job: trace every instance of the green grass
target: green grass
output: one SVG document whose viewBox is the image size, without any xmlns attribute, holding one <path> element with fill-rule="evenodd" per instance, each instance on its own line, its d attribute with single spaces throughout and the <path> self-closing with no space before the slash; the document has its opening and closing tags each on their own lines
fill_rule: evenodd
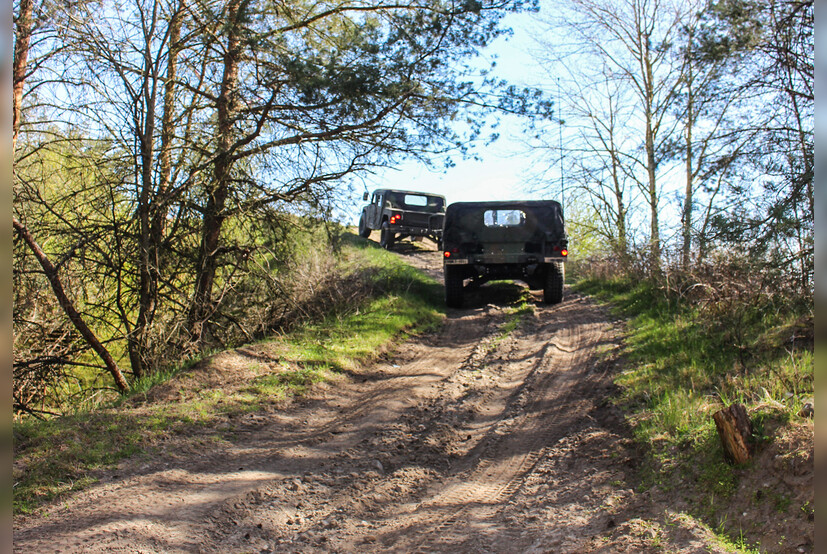
<svg viewBox="0 0 827 554">
<path fill-rule="evenodd" d="M 520 296 L 506 311 L 507 316 L 505 322 L 501 327 L 498 335 L 491 345 L 494 347 L 514 332 L 522 323 L 527 317 L 531 316 L 535 313 L 535 309 L 530 292 L 527 288 L 521 287 L 519 292 Z"/>
<path fill-rule="evenodd" d="M 296 395 L 303 395 L 311 385 L 327 380 L 330 373 L 328 367 L 323 366 L 303 367 L 297 370 L 288 370 L 281 373 L 270 374 L 256 378 L 251 385 L 244 390 L 252 394 L 256 397 L 265 397 L 281 399 L 291 394 Z"/>
<path fill-rule="evenodd" d="M 28 419 L 14 424 L 15 462 L 13 470 L 14 487 L 13 494 L 15 513 L 29 513 L 45 502 L 72 491 L 80 490 L 95 482 L 94 471 L 111 467 L 122 459 L 138 454 L 150 452 L 156 442 L 166 434 L 188 435 L 196 427 L 207 427 L 222 412 L 233 411 L 231 406 L 217 407 L 217 391 L 211 391 L 189 401 L 155 405 L 142 410 L 131 410 L 125 407 L 94 410 L 47 420 Z"/>
<path fill-rule="evenodd" d="M 786 328 L 796 314 L 750 315 L 749 320 L 740 330 L 742 344 L 732 340 L 732 335 L 719 332 L 697 310 L 664 298 L 651 285 L 618 280 L 609 282 L 585 281 L 575 285 L 578 289 L 609 302 L 617 313 L 627 318 L 627 335 L 625 341 L 626 370 L 616 378 L 623 391 L 622 402 L 633 410 L 638 429 L 648 441 L 663 440 L 673 444 L 701 441 L 712 425 L 711 412 L 733 402 L 757 405 L 766 400 L 786 407 L 785 413 L 775 415 L 784 418 L 799 410 L 804 400 L 813 394 L 813 353 L 805 348 L 793 350 L 761 344 L 769 330 Z"/>
<path fill-rule="evenodd" d="M 398 296 L 394 295 L 373 299 L 354 312 L 341 317 L 332 316 L 319 323 L 304 326 L 289 335 L 289 340 L 278 339 L 281 356 L 302 366 L 327 366 L 335 370 L 350 369 L 356 364 L 371 357 L 377 350 L 408 331 L 430 329 L 442 321 L 437 307 L 409 293 Z"/>
<path fill-rule="evenodd" d="M 136 453 L 141 436 L 154 433 L 170 424 L 169 418 L 159 418 L 153 422 L 155 426 L 146 427 L 142 421 L 117 413 L 84 413 L 45 421 L 31 420 L 15 423 L 14 430 L 15 445 L 14 486 L 14 512 L 27 513 L 41 503 L 64 493 L 81 489 L 95 480 L 89 474 L 94 470 L 111 465 L 121 459 Z"/>
<path fill-rule="evenodd" d="M 245 386 L 235 390 L 201 389 L 185 398 L 163 403 L 143 402 L 151 388 L 178 378 L 185 379 L 199 360 L 191 360 L 179 366 L 159 371 L 136 383 L 130 395 L 108 406 L 92 410 L 78 410 L 73 414 L 46 420 L 28 419 L 14 423 L 14 513 L 29 513 L 48 501 L 95 483 L 95 471 L 112 466 L 128 456 L 152 454 L 164 435 L 170 434 L 196 441 L 225 440 L 219 431 L 210 429 L 222 416 L 259 410 L 289 396 L 304 394 L 311 385 L 331 378 L 343 370 L 352 370 L 410 335 L 435 328 L 443 321 L 442 288 L 437 282 L 404 263 L 396 256 L 352 235 L 344 235 L 339 272 L 345 277 L 364 281 L 364 293 L 357 302 L 343 306 L 333 306 L 324 319 L 298 325 L 288 333 L 262 341 L 260 346 L 278 354 L 280 363 Z"/>
<path fill-rule="evenodd" d="M 575 284 L 575 288 L 608 303 L 612 310 L 627 320 L 623 352 L 625 370 L 614 379 L 621 390 L 617 401 L 627 413 L 638 441 L 647 447 L 652 457 L 640 472 L 642 488 L 657 486 L 665 490 L 696 484 L 694 513 L 709 523 L 716 521 L 721 510 L 737 491 L 739 469 L 725 463 L 712 416 L 715 411 L 734 402 L 744 403 L 751 412 L 756 445 L 771 439 L 764 433 L 767 425 L 787 423 L 814 392 L 813 353 L 806 347 L 792 349 L 777 338 L 788 336 L 800 314 L 767 305 L 736 306 L 735 313 L 716 312 L 711 315 L 695 307 L 678 303 L 647 283 L 619 279 L 614 281 L 585 280 Z M 780 497 L 774 504 L 779 512 L 787 510 L 790 504 Z M 742 538 L 738 546 L 740 551 L 751 551 Z"/>
<path fill-rule="evenodd" d="M 725 523 L 719 527 L 716 537 L 719 546 L 731 552 L 734 552 L 740 554 L 760 554 L 761 550 L 758 545 L 751 545 L 744 536 L 743 531 L 739 531 L 737 535 L 733 538 L 729 538 L 723 530 Z"/>
</svg>

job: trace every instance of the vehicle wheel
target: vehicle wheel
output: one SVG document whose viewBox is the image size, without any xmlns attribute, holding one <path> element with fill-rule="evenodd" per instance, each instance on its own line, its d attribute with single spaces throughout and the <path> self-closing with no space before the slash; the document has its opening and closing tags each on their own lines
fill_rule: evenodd
<svg viewBox="0 0 827 554">
<path fill-rule="evenodd" d="M 562 301 L 563 291 L 563 276 L 560 265 L 556 263 L 552 263 L 547 265 L 546 278 L 543 291 L 543 299 L 546 304 L 557 304 Z"/>
<path fill-rule="evenodd" d="M 390 231 L 388 222 L 383 222 L 380 235 L 380 246 L 386 249 L 390 249 L 394 245 L 395 239 L 395 232 Z"/>
<path fill-rule="evenodd" d="M 371 230 L 367 227 L 364 214 L 362 214 L 359 221 L 358 228 L 358 234 L 363 238 L 368 238 L 371 232 Z"/>
<path fill-rule="evenodd" d="M 463 277 L 459 269 L 455 267 L 447 266 L 444 271 L 445 293 L 445 301 L 447 306 L 454 308 L 461 308 L 464 300 Z"/>
</svg>

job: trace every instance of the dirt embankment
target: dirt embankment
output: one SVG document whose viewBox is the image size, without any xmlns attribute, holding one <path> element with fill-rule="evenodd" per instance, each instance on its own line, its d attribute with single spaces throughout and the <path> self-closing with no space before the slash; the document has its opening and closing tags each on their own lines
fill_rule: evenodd
<svg viewBox="0 0 827 554">
<path fill-rule="evenodd" d="M 534 315 L 524 317 L 516 328 L 505 332 L 509 316 L 506 287 L 501 298 L 471 296 L 467 309 L 450 311 L 442 330 L 407 342 L 377 363 L 315 389 L 311 395 L 278 410 L 272 409 L 226 423 L 225 440 L 198 452 L 173 452 L 150 460 L 129 460 L 93 487 L 36 515 L 15 520 L 15 550 L 21 552 L 490 552 L 720 552 L 709 533 L 690 518 L 670 512 L 669 500 L 635 492 L 629 480 L 637 460 L 620 415 L 606 401 L 611 389 L 616 331 L 608 315 L 584 297 L 568 292 L 561 305 L 545 306 L 537 298 Z M 413 264 L 438 276 L 440 261 L 437 251 L 404 253 Z"/>
</svg>

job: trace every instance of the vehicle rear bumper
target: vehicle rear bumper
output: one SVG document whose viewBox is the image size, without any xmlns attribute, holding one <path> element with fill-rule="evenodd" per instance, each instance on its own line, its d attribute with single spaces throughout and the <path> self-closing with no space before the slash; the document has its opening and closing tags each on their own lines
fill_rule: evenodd
<svg viewBox="0 0 827 554">
<path fill-rule="evenodd" d="M 522 254 L 518 255 L 496 255 L 474 256 L 450 258 L 445 259 L 444 262 L 449 265 L 512 265 L 516 264 L 520 265 L 550 263 L 562 263 L 567 261 L 567 258 L 562 256 L 542 256 L 526 255 Z"/>
<path fill-rule="evenodd" d="M 392 232 L 404 235 L 417 236 L 433 236 L 442 237 L 442 229 L 437 230 L 424 227 L 417 227 L 401 225 L 390 225 L 388 229 Z"/>
</svg>

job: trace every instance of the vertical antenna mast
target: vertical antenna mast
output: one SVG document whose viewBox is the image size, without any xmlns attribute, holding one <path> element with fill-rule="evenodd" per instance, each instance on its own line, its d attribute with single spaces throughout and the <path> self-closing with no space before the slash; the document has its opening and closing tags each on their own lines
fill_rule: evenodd
<svg viewBox="0 0 827 554">
<path fill-rule="evenodd" d="M 560 185 L 561 194 L 560 201 L 561 207 L 564 207 L 564 196 L 565 192 L 564 181 L 563 158 L 563 152 L 562 129 L 564 122 L 562 118 L 561 108 L 560 79 L 561 78 L 557 77 L 557 87 L 558 97 L 557 95 L 558 111 L 559 137 L 559 141 Z"/>
</svg>

